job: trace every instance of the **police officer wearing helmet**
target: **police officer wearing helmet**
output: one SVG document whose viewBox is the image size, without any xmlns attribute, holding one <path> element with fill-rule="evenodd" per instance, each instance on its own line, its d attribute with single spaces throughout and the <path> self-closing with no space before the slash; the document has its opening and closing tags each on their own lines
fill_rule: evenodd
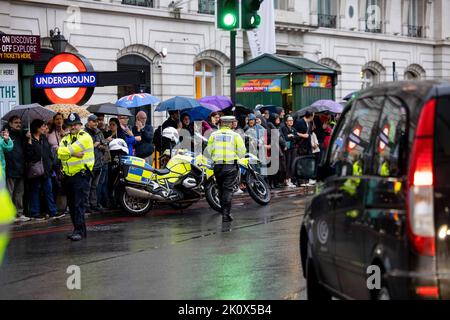
<svg viewBox="0 0 450 320">
<path fill-rule="evenodd" d="M 212 133 L 208 142 L 207 150 L 214 164 L 214 172 L 219 192 L 219 197 L 223 218 L 223 222 L 230 222 L 233 220 L 230 214 L 231 208 L 231 204 L 234 188 L 238 180 L 239 169 L 237 161 L 245 156 L 246 152 L 245 144 L 240 135 L 231 129 L 232 124 L 236 120 L 234 116 L 223 116 L 221 118 L 220 129 Z"/>
<path fill-rule="evenodd" d="M 86 192 L 89 188 L 89 183 L 95 160 L 93 141 L 90 135 L 82 130 L 82 124 L 79 115 L 75 113 L 71 113 L 65 123 L 69 133 L 61 140 L 58 152 L 58 157 L 61 161 L 63 170 L 65 177 L 65 181 L 67 196 L 67 200 L 74 229 L 73 233 L 68 235 L 68 239 L 75 241 L 79 241 L 87 236 L 85 221 L 85 214 Z"/>
</svg>

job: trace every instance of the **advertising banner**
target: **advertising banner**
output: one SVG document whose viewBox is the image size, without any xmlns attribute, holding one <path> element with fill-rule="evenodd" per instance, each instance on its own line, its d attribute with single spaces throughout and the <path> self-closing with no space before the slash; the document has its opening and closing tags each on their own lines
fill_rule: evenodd
<svg viewBox="0 0 450 320">
<path fill-rule="evenodd" d="M 253 92 L 251 93 L 260 92 L 281 92 L 281 79 L 252 79 L 250 80 L 237 80 L 237 93 Z"/>
<path fill-rule="evenodd" d="M 9 35 L 5 34 L 0 36 L 0 61 L 24 61 L 31 60 L 33 61 L 38 60 L 41 53 L 41 45 L 39 36 L 27 35 Z"/>
<path fill-rule="evenodd" d="M 263 1 L 260 8 L 259 13 L 261 17 L 261 22 L 260 26 L 256 29 L 247 31 L 247 34 L 252 55 L 253 59 L 265 53 L 274 54 L 276 53 L 276 44 L 275 21 L 275 14 L 274 1 Z"/>
<path fill-rule="evenodd" d="M 19 104 L 19 100 L 20 94 L 19 90 L 18 65 L 16 64 L 0 64 L 0 118 L 2 117 L 14 107 L 14 106 Z"/>
<path fill-rule="evenodd" d="M 323 88 L 332 89 L 333 87 L 332 82 L 332 78 L 331 76 L 323 75 L 313 75 L 310 74 L 306 75 L 306 80 L 304 84 L 304 87 L 310 87 Z"/>
</svg>

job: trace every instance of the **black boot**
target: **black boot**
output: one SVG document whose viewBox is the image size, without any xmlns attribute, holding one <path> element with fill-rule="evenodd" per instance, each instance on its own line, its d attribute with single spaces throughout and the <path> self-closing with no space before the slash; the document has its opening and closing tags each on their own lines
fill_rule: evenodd
<svg viewBox="0 0 450 320">
<path fill-rule="evenodd" d="M 229 222 L 233 221 L 233 219 L 230 214 L 224 214 L 222 220 L 222 222 Z"/>
</svg>

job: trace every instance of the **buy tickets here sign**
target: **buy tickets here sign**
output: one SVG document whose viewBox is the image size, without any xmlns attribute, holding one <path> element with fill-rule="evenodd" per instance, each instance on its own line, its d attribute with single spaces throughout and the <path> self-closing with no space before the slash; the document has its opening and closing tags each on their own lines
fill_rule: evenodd
<svg viewBox="0 0 450 320">
<path fill-rule="evenodd" d="M 36 60 L 39 58 L 41 49 L 40 42 L 40 37 L 31 35 L 0 35 L 0 61 L 30 60 Z"/>
</svg>

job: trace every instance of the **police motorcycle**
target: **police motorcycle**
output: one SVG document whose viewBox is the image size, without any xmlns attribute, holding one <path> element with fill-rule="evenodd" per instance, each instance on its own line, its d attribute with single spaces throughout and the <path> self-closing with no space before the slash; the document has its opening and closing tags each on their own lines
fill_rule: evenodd
<svg viewBox="0 0 450 320">
<path fill-rule="evenodd" d="M 253 200 L 257 203 L 264 206 L 269 204 L 271 200 L 271 195 L 269 185 L 261 174 L 259 168 L 261 164 L 259 159 L 254 154 L 247 153 L 243 159 L 238 160 L 239 172 L 235 186 L 234 192 L 236 192 L 240 189 L 245 189 Z M 205 196 L 210 207 L 216 211 L 221 212 L 218 187 L 214 176 L 208 180 L 205 186 Z"/>
<path fill-rule="evenodd" d="M 238 192 L 241 188 L 247 190 L 251 198 L 257 203 L 264 206 L 270 203 L 271 198 L 270 187 L 264 178 L 260 173 L 261 162 L 258 157 L 248 152 L 243 159 L 238 160 L 239 172 L 235 186 L 234 192 Z M 207 177 L 205 180 L 205 197 L 211 208 L 220 213 L 221 209 L 218 190 L 217 183 L 213 174 L 213 163 L 209 159 L 208 162 L 202 165 L 212 171 L 212 175 Z M 196 133 L 195 134 L 195 138 L 201 141 L 204 149 L 207 145 L 208 140 L 204 137 Z"/>
<path fill-rule="evenodd" d="M 156 169 L 146 163 L 144 159 L 131 156 L 125 154 L 127 150 L 126 143 L 121 139 L 115 139 L 110 144 L 110 149 L 116 149 L 121 148 L 124 153 L 120 158 L 120 163 L 117 178 L 115 184 L 115 196 L 123 209 L 128 213 L 134 215 L 144 215 L 151 210 L 154 204 L 166 204 L 176 209 L 185 209 L 201 199 L 204 193 L 204 183 L 213 176 L 213 171 L 211 165 L 205 157 L 201 155 L 197 156 L 193 153 L 182 149 L 176 150 L 171 150 L 171 156 L 165 168 L 163 169 Z M 166 128 L 163 132 L 163 137 L 172 141 L 173 145 L 177 145 L 179 139 L 177 130 L 173 128 Z"/>
</svg>

